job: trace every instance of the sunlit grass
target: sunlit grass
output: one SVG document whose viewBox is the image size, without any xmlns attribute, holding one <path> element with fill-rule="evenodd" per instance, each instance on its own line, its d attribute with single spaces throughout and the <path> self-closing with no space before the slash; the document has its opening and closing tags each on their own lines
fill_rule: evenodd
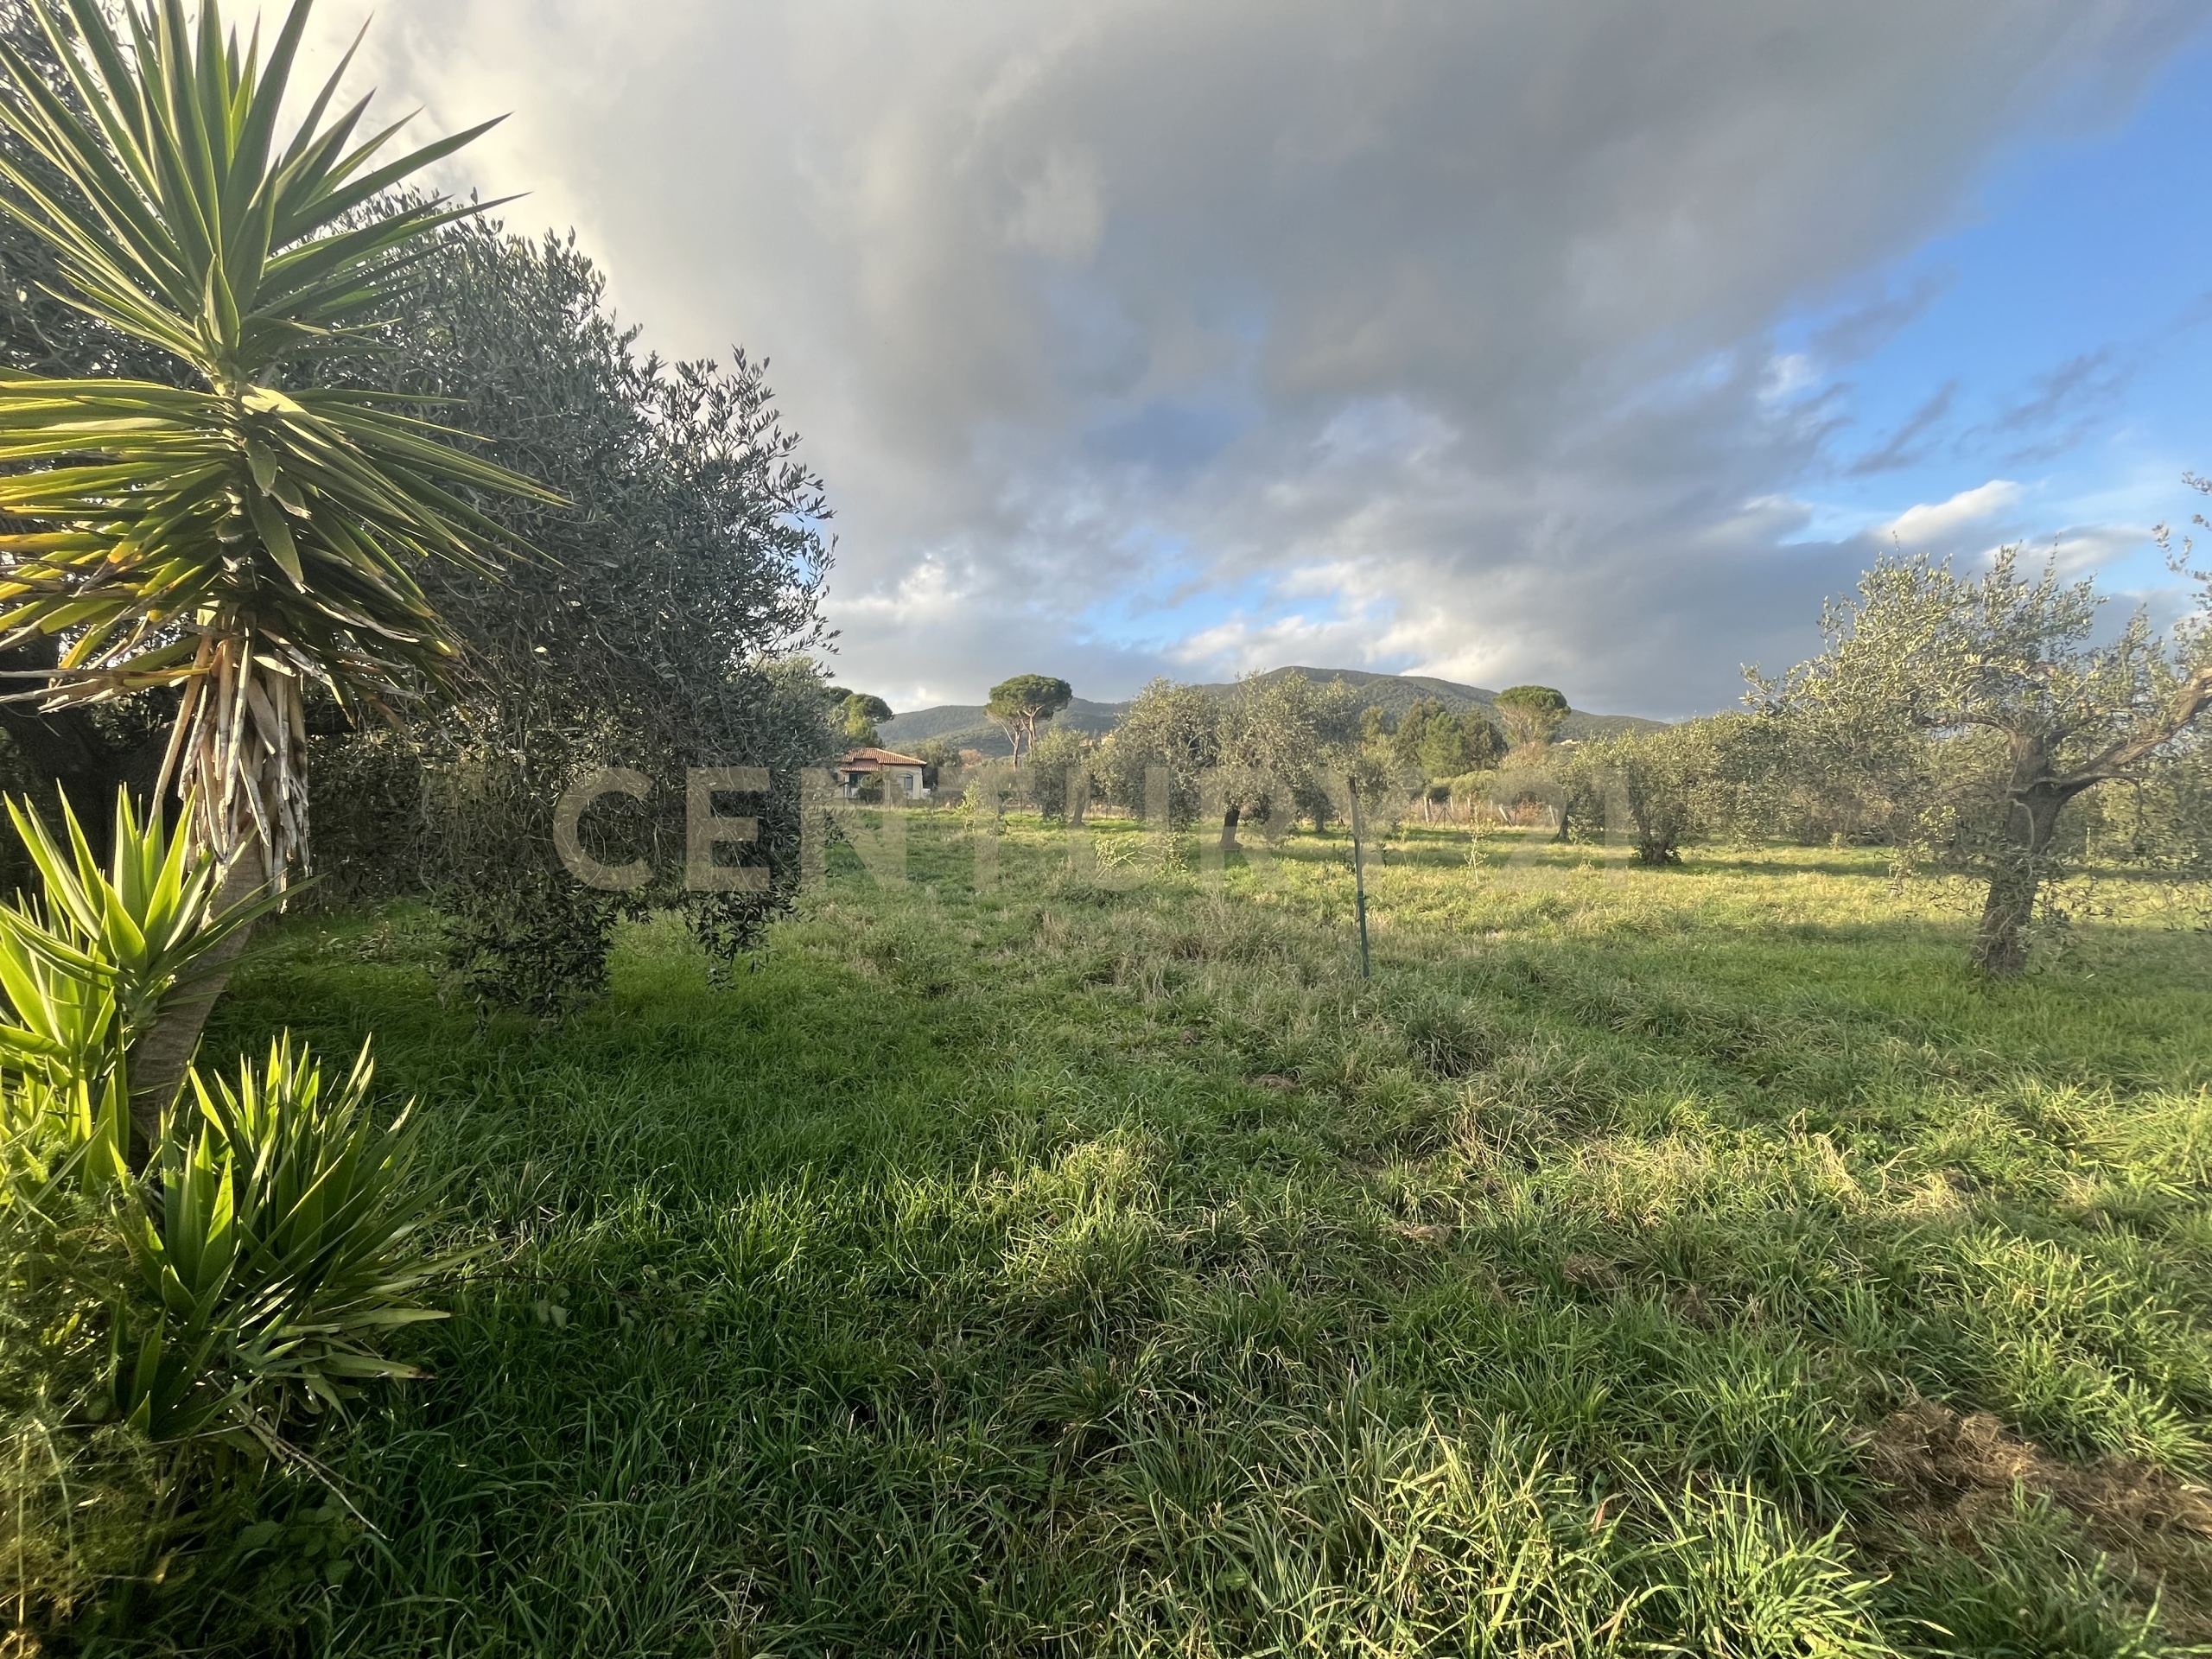
<svg viewBox="0 0 2212 1659">
<path fill-rule="evenodd" d="M 232 1046 L 287 1023 L 337 1050 L 374 1031 L 385 1078 L 423 1096 L 474 1240 L 495 1246 L 421 1355 L 436 1375 L 363 1424 L 341 1472 L 385 1536 L 315 1616 L 334 1653 L 1576 1653 L 1669 1643 L 1711 1653 L 2146 1652 L 2212 1624 L 2212 942 L 2134 913 L 2083 925 L 2048 970 L 1993 988 L 1963 970 L 1967 913 L 1892 883 L 1879 852 L 1762 849 L 1647 872 L 1599 849 L 1412 827 L 1369 861 L 1375 977 L 1359 978 L 1347 843 L 1307 835 L 1214 882 L 1192 844 L 1100 861 L 1120 892 L 1071 875 L 1062 832 L 1010 823 L 993 893 L 974 896 L 972 849 L 948 817 L 915 817 L 907 885 L 880 887 L 846 855 L 759 958 L 718 983 L 672 925 L 626 934 L 607 1004 L 551 1029 L 437 1003 L 421 913 L 297 925 L 237 986 L 213 1041 Z M 1094 841 L 1141 846 L 1135 825 L 1107 823 Z M 1980 1460 L 1934 1460 L 1955 1430 Z"/>
</svg>

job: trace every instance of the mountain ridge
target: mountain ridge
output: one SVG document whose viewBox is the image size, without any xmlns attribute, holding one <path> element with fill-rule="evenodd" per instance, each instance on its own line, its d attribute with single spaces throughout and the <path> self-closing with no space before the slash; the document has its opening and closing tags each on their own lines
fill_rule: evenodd
<svg viewBox="0 0 2212 1659">
<path fill-rule="evenodd" d="M 1435 677 L 1287 665 L 1255 677 L 1263 682 L 1296 674 L 1320 685 L 1339 678 L 1363 693 L 1367 704 L 1398 715 L 1423 697 L 1433 696 L 1455 711 L 1474 706 L 1491 715 L 1497 692 Z M 960 747 L 976 749 L 989 756 L 1010 753 L 1006 734 L 988 721 L 982 705 L 947 704 L 899 713 L 878 728 L 885 745 L 906 748 L 939 736 Z M 1077 697 L 1053 723 L 1099 736 L 1111 730 L 1128 705 L 1128 701 L 1106 702 Z M 1603 715 L 1575 710 L 1563 722 L 1560 735 L 1572 740 L 1625 730 L 1656 728 L 1667 722 L 1627 715 Z M 1234 683 L 1198 684 L 1198 690 L 1220 697 L 1235 691 Z"/>
</svg>

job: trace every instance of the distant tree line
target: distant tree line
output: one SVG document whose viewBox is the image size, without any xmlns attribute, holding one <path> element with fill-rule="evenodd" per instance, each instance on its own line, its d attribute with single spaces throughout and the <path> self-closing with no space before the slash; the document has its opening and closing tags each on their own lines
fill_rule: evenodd
<svg viewBox="0 0 2212 1659">
<path fill-rule="evenodd" d="M 2202 893 L 2212 876 L 2212 741 L 2202 716 L 2212 705 L 2212 577 L 2190 565 L 2194 549 L 2162 534 L 2174 567 L 2205 589 L 2196 612 L 2161 636 L 2139 613 L 2107 638 L 2092 584 L 2024 570 L 2018 550 L 2002 551 L 1979 577 L 1904 554 L 1878 560 L 1854 595 L 1827 607 L 1824 652 L 1779 677 L 1752 677 L 1745 709 L 1667 726 L 1562 740 L 1570 704 L 1556 688 L 1522 684 L 1497 694 L 1488 712 L 1425 696 L 1394 716 L 1349 684 L 1284 673 L 1242 680 L 1228 696 L 1161 679 L 1145 686 L 1103 740 L 1062 728 L 1028 732 L 1027 797 L 1046 814 L 1078 821 L 1094 802 L 1216 831 L 1226 849 L 1255 820 L 1274 836 L 1298 821 L 1324 827 L 1357 790 L 1383 822 L 1404 809 L 1542 818 L 1560 839 L 1615 841 L 1648 867 L 1677 865 L 1699 843 L 1767 841 L 1890 846 L 1899 869 L 1950 873 L 1980 885 L 1974 961 L 1993 976 L 2020 972 L 2038 925 L 2063 919 L 2058 884 L 2092 858 Z"/>
</svg>

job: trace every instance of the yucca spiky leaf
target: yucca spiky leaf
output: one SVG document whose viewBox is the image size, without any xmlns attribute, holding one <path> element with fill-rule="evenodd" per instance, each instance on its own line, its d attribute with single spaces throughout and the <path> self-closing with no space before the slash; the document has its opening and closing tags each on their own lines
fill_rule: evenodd
<svg viewBox="0 0 2212 1659">
<path fill-rule="evenodd" d="M 198 1431 L 221 1419 L 238 1427 L 338 1406 L 365 1380 L 420 1375 L 385 1349 L 396 1328 L 444 1316 L 419 1300 L 425 1281 L 451 1270 L 475 1252 L 429 1256 L 422 1240 L 440 1211 L 439 1188 L 416 1178 L 415 1135 L 407 1111 L 380 1128 L 368 1107 L 373 1071 L 365 1046 L 337 1089 L 326 1092 L 320 1065 L 286 1033 L 273 1042 L 262 1065 L 243 1058 L 235 1080 L 192 1074 L 192 1107 L 171 1121 L 156 1165 L 162 1201 L 134 1221 L 128 1242 L 140 1279 L 138 1324 L 117 1357 L 118 1413 L 158 1438 Z"/>
<path fill-rule="evenodd" d="M 264 64 L 257 31 L 242 54 L 209 0 L 192 25 L 180 0 L 125 7 L 124 40 L 94 0 L 30 0 L 67 82 L 51 87 L 21 54 L 0 42 L 0 115 L 22 153 L 0 152 L 0 207 L 54 249 L 65 302 L 180 359 L 201 385 L 23 378 L 0 378 L 0 512 L 30 526 L 0 537 L 0 646 L 61 632 L 68 644 L 44 694 L 51 703 L 90 701 L 220 674 L 254 744 L 213 734 L 215 698 L 188 697 L 182 716 L 205 738 L 187 755 L 219 756 L 245 785 L 247 808 L 281 868 L 292 850 L 283 801 L 296 763 L 283 751 L 303 679 L 322 681 L 349 707 L 378 706 L 422 677 L 439 677 L 456 647 L 411 572 L 426 557 L 486 568 L 501 550 L 522 551 L 469 498 L 499 493 L 558 503 L 532 481 L 454 446 L 461 435 L 411 414 L 392 397 L 311 385 L 313 361 L 361 346 L 369 324 L 391 314 L 436 227 L 483 208 L 431 197 L 380 212 L 381 193 L 480 135 L 482 125 L 383 161 L 396 128 L 358 137 L 365 100 L 328 119 L 343 62 L 280 149 L 276 127 L 311 1 L 295 0 Z M 229 810 L 234 788 L 200 775 L 203 810 Z"/>
<path fill-rule="evenodd" d="M 0 906 L 0 935 L 79 981 L 107 988 L 115 1000 L 122 1040 L 128 1043 L 151 1024 L 162 1001 L 190 986 L 229 938 L 271 911 L 274 902 L 264 898 L 218 912 L 215 903 L 219 872 L 210 854 L 170 831 L 158 810 L 141 818 L 126 787 L 118 789 L 111 857 L 105 870 L 66 795 L 59 800 L 67 847 L 24 803 L 7 799 L 8 814 L 43 884 L 43 915 L 23 905 Z"/>
</svg>

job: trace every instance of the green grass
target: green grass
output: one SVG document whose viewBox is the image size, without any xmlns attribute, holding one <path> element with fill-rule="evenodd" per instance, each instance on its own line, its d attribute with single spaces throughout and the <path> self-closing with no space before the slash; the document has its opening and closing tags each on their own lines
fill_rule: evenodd
<svg viewBox="0 0 2212 1659">
<path fill-rule="evenodd" d="M 420 912 L 296 924 L 236 983 L 210 1041 L 217 1053 L 287 1025 L 336 1050 L 375 1033 L 385 1086 L 421 1096 L 472 1239 L 492 1247 L 416 1347 L 435 1378 L 379 1397 L 334 1459 L 375 1526 L 343 1585 L 298 1603 L 310 1650 L 350 1655 L 694 1654 L 2153 1653 L 2211 1631 L 2212 1281 L 2212 940 L 2122 917 L 2082 927 L 2065 959 L 2013 986 L 1968 976 L 1962 916 L 1891 887 L 1878 853 L 1764 850 L 1645 872 L 1584 850 L 1412 830 L 1370 864 L 1376 973 L 1359 979 L 1345 842 L 1297 836 L 1265 882 L 1239 866 L 1217 894 L 1186 864 L 1122 893 L 1071 880 L 1058 832 L 1010 824 L 995 891 L 978 899 L 956 823 L 918 816 L 908 886 L 880 889 L 846 855 L 756 961 L 719 984 L 672 925 L 626 934 L 605 1004 L 550 1029 L 438 1003 Z"/>
</svg>

